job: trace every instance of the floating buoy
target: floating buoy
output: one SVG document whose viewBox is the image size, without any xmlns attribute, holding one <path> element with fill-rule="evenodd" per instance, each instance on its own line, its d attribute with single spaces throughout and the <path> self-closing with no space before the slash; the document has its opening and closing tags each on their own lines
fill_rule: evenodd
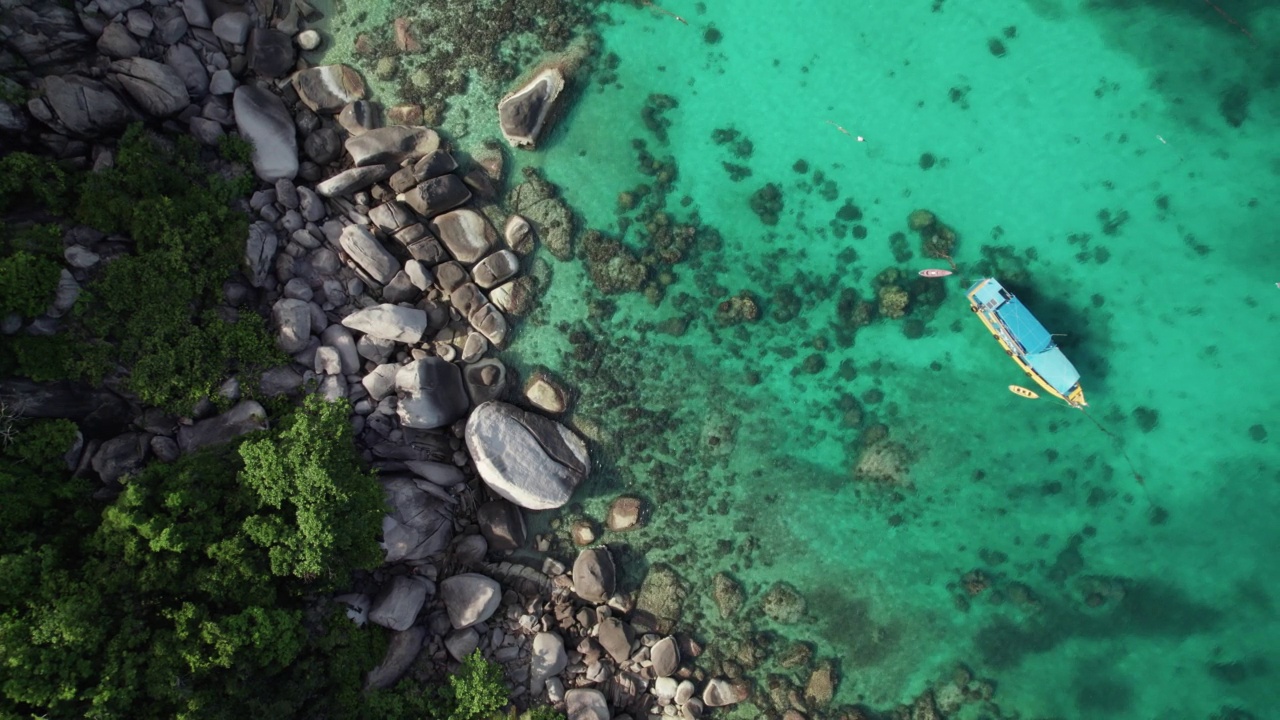
<svg viewBox="0 0 1280 720">
<path fill-rule="evenodd" d="M 948 276 L 952 274 L 951 270 L 931 268 L 929 269 L 920 270 L 918 274 L 923 277 L 930 278 L 936 278 Z"/>
<path fill-rule="evenodd" d="M 1022 397 L 1030 399 L 1037 399 L 1039 398 L 1038 394 L 1028 389 L 1015 385 L 1011 385 L 1007 387 L 1011 392 Z"/>
</svg>

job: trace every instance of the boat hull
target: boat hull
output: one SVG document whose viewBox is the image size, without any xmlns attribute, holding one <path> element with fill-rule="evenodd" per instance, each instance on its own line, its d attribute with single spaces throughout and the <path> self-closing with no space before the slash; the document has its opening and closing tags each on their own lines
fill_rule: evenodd
<svg viewBox="0 0 1280 720">
<path fill-rule="evenodd" d="M 993 278 L 986 278 L 974 284 L 966 293 L 971 309 L 1014 362 L 1038 385 L 1049 394 L 1081 409 L 1087 405 L 1079 380 L 1079 373 L 1052 341 L 1052 337 L 1021 302 Z"/>
</svg>

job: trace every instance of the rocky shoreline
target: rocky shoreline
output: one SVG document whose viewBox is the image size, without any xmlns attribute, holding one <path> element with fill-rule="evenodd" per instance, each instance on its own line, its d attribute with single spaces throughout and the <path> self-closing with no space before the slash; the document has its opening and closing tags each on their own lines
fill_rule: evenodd
<svg viewBox="0 0 1280 720">
<path fill-rule="evenodd" d="M 742 672 L 760 659 L 752 648 L 739 649 L 739 662 L 700 664 L 699 632 L 679 624 L 687 589 L 673 570 L 655 565 L 634 594 L 620 590 L 621 569 L 592 521 L 561 528 L 580 549 L 571 559 L 546 535 L 530 537 L 525 513 L 564 507 L 591 472 L 587 440 L 558 420 L 572 408 L 572 391 L 542 372 L 522 382 L 494 354 L 510 344 L 517 319 L 532 309 L 542 284 L 532 253 L 539 242 L 556 258 L 568 258 L 574 214 L 535 173 L 507 190 L 506 149 L 496 141 L 474 157 L 455 157 L 437 131 L 413 123 L 413 108 L 388 108 L 386 125 L 368 101 L 359 72 L 342 65 L 308 67 L 298 54 L 320 43 L 304 2 L 207 3 L 203 0 L 95 0 L 69 7 L 32 2 L 15 5 L 2 28 L 0 65 L 36 94 L 24 104 L 0 100 L 0 129 L 14 146 L 37 146 L 68 162 L 96 168 L 111 162 L 111 137 L 134 119 L 213 147 L 231 132 L 251 141 L 259 187 L 243 209 L 254 219 L 246 239 L 244 277 L 224 285 L 228 306 L 248 304 L 269 315 L 278 345 L 293 363 L 222 387 L 232 409 L 219 415 L 206 402 L 188 419 L 149 410 L 130 417 L 129 403 L 106 396 L 93 409 L 132 429 L 76 449 L 74 465 L 101 478 L 108 498 L 128 473 L 263 427 L 267 413 L 256 400 L 241 398 L 241 383 L 265 398 L 311 392 L 351 402 L 357 442 L 382 481 L 390 509 L 383 522 L 385 564 L 332 601 L 345 604 L 354 622 L 379 624 L 392 634 L 387 658 L 366 677 L 368 688 L 388 687 L 404 676 L 435 682 L 475 649 L 502 665 L 518 706 L 550 702 L 572 720 L 703 716 L 709 709 L 758 700 L 786 719 L 879 717 L 863 707 L 830 708 L 840 677 L 834 662 L 814 662 L 801 686 L 778 677 L 759 689 Z M 509 146 L 533 147 L 566 80 L 554 62 L 543 65 L 495 109 Z M 889 716 L 925 720 L 990 698 L 994 686 L 963 673 Z M 100 233 L 68 233 L 66 282 L 55 313 L 104 256 Z M 645 522 L 643 501 L 617 497 L 602 525 L 608 533 L 624 532 Z M 742 588 L 722 573 L 710 589 L 726 618 L 742 603 Z M 799 602 L 778 585 L 765 601 L 778 614 Z M 6 317 L 5 333 L 25 331 Z M 805 654 L 792 667 L 811 665 Z"/>
</svg>

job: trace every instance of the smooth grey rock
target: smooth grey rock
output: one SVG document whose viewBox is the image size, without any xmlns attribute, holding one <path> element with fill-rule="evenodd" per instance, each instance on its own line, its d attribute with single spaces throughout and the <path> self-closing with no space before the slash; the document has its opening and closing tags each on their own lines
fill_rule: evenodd
<svg viewBox="0 0 1280 720">
<path fill-rule="evenodd" d="M 396 364 L 384 363 L 377 366 L 363 377 L 361 382 L 372 401 L 377 402 L 394 391 L 396 384 L 396 374 L 400 368 Z"/>
<path fill-rule="evenodd" d="M 143 10 L 134 8 L 126 13 L 126 26 L 129 32 L 140 38 L 145 38 L 149 37 L 155 28 L 155 22 L 149 13 Z"/>
<path fill-rule="evenodd" d="M 150 434 L 132 432 L 120 435 L 103 442 L 91 459 L 91 466 L 98 474 L 104 483 L 115 483 L 125 476 L 138 473 L 145 467 L 150 449 Z"/>
<path fill-rule="evenodd" d="M 650 659 L 652 663 L 652 669 L 655 675 L 660 678 L 669 678 L 678 670 L 680 661 L 680 653 L 678 645 L 674 637 L 667 636 L 655 644 L 650 650 Z"/>
<path fill-rule="evenodd" d="M 505 500 L 500 499 L 485 503 L 478 508 L 476 519 L 481 531 L 487 542 L 490 549 L 501 552 L 517 550 L 524 546 L 527 536 L 526 524 L 520 508 Z"/>
<path fill-rule="evenodd" d="M 248 50 L 249 64 L 253 71 L 261 76 L 269 78 L 280 78 L 293 70 L 296 59 L 296 52 L 289 35 L 275 28 L 253 28 L 250 39 Z"/>
<path fill-rule="evenodd" d="M 311 51 L 316 49 L 320 46 L 322 39 L 320 33 L 311 29 L 300 31 L 294 38 L 299 48 L 305 51 Z"/>
<path fill-rule="evenodd" d="M 71 245 L 64 250 L 64 258 L 71 267 L 79 269 L 87 269 L 97 264 L 100 260 L 100 256 L 81 245 Z"/>
<path fill-rule="evenodd" d="M 222 14 L 212 22 L 212 32 L 218 39 L 233 45 L 243 45 L 247 42 L 250 31 L 253 27 L 253 22 L 247 13 L 237 11 L 233 11 Z"/>
<path fill-rule="evenodd" d="M 447 578 L 441 582 L 440 593 L 451 623 L 455 629 L 465 629 L 490 618 L 496 610 L 501 600 L 501 587 L 496 581 L 486 576 L 475 573 L 464 573 Z"/>
<path fill-rule="evenodd" d="M 423 460 L 408 460 L 404 462 L 408 469 L 416 475 L 436 485 L 443 487 L 452 487 L 466 481 L 466 477 L 458 467 L 454 465 Z"/>
<path fill-rule="evenodd" d="M 357 339 L 357 351 L 360 356 L 375 363 L 385 363 L 395 351 L 396 344 L 394 340 L 380 338 L 366 334 Z"/>
<path fill-rule="evenodd" d="M 501 100 L 498 107 L 500 129 L 506 141 L 514 147 L 533 148 L 544 127 L 558 97 L 565 85 L 564 76 L 558 68 L 550 67 L 539 72 L 527 83 Z"/>
<path fill-rule="evenodd" d="M 529 221 L 521 215 L 516 214 L 509 217 L 503 232 L 506 243 L 516 254 L 527 255 L 535 248 L 535 235 Z"/>
<path fill-rule="evenodd" d="M 223 414 L 199 422 L 191 426 L 180 427 L 178 433 L 178 444 L 184 453 L 191 453 L 201 448 L 224 443 L 249 432 L 266 429 L 266 412 L 260 404 L 252 400 L 247 400 L 241 402 Z"/>
<path fill-rule="evenodd" d="M 381 204 L 371 209 L 368 214 L 371 221 L 386 233 L 393 233 L 415 222 L 416 218 L 412 212 L 402 203 L 393 200 Z"/>
<path fill-rule="evenodd" d="M 208 91 L 216 95 L 225 95 L 233 93 L 239 84 L 229 70 L 221 69 L 213 73 L 210 79 Z"/>
<path fill-rule="evenodd" d="M 277 329 L 276 334 L 277 345 L 287 354 L 299 353 L 309 344 L 311 333 L 311 313 L 309 303 L 300 300 L 289 298 L 281 298 L 275 302 L 272 308 L 273 321 Z"/>
<path fill-rule="evenodd" d="M 376 281 L 384 285 L 388 283 L 400 269 L 400 264 L 363 225 L 348 225 L 343 231 L 340 237 L 340 246 L 350 257 Z"/>
<path fill-rule="evenodd" d="M 204 0 L 182 0 L 181 4 L 183 13 L 188 24 L 193 27 L 198 28 L 211 28 L 211 20 L 206 6 Z"/>
<path fill-rule="evenodd" d="M 191 99 L 200 99 L 209 91 L 209 75 L 198 55 L 190 46 L 183 44 L 169 46 L 165 53 L 165 63 L 174 70 L 182 80 Z"/>
<path fill-rule="evenodd" d="M 376 113 L 372 104 L 366 100 L 357 100 L 344 106 L 336 117 L 339 124 L 349 135 L 353 137 L 361 135 L 376 127 Z"/>
<path fill-rule="evenodd" d="M 414 626 L 402 631 L 392 633 L 383 661 L 365 676 L 365 688 L 371 690 L 385 689 L 393 686 L 405 673 L 420 653 L 427 638 L 427 629 L 419 626 Z"/>
<path fill-rule="evenodd" d="M 54 299 L 45 314 L 50 317 L 59 318 L 65 315 L 75 304 L 80 295 L 81 287 L 69 270 L 61 268 L 59 280 L 56 287 Z"/>
<path fill-rule="evenodd" d="M 397 476 L 383 481 L 384 492 L 390 511 L 383 519 L 383 538 L 382 545 L 386 552 L 385 563 L 408 562 L 419 562 L 440 554 L 448 547 L 453 535 L 453 516 L 439 498 L 421 489 L 413 480 Z"/>
<path fill-rule="evenodd" d="M 431 271 L 421 262 L 415 259 L 411 259 L 404 264 L 404 271 L 415 288 L 425 291 L 430 288 L 434 281 Z"/>
<path fill-rule="evenodd" d="M 351 168 L 336 174 L 317 185 L 314 189 L 321 195 L 327 197 L 337 197 L 346 196 L 369 187 L 375 183 L 385 179 L 395 172 L 396 165 L 377 165 L 371 166 Z"/>
<path fill-rule="evenodd" d="M 273 397 L 278 395 L 292 393 L 301 387 L 304 381 L 303 377 L 291 367 L 279 367 L 265 371 L 260 378 L 259 388 L 264 396 Z"/>
<path fill-rule="evenodd" d="M 349 330 L 340 324 L 330 324 L 321 334 L 321 340 L 324 344 L 332 347 L 338 352 L 341 363 L 342 373 L 348 375 L 358 372 L 360 367 L 360 361 L 355 342 Z"/>
<path fill-rule="evenodd" d="M 544 688 L 546 680 L 561 673 L 568 665 L 568 657 L 563 640 L 558 634 L 549 632 L 542 632 L 535 635 L 532 644 L 530 663 L 530 690 L 535 695 L 540 694 Z"/>
<path fill-rule="evenodd" d="M 420 341 L 427 327 L 427 315 L 425 311 L 415 308 L 408 308 L 387 304 L 382 304 L 363 309 L 343 319 L 342 324 L 349 328 L 378 338 L 411 344 Z"/>
<path fill-rule="evenodd" d="M 399 270 L 385 286 L 382 291 L 382 297 L 384 301 L 394 303 L 411 302 L 421 297 L 422 293 L 415 289 L 407 274 L 403 270 Z"/>
<path fill-rule="evenodd" d="M 598 604 L 604 604 L 616 592 L 616 567 L 610 554 L 606 548 L 593 548 L 581 551 L 575 560 L 572 571 L 574 593 L 587 602 Z"/>
<path fill-rule="evenodd" d="M 138 105 L 151 116 L 163 117 L 175 114 L 190 105 L 190 97 L 185 83 L 177 71 L 167 65 L 149 59 L 136 57 L 114 61 L 110 66 L 115 78 Z"/>
<path fill-rule="evenodd" d="M 314 371 L 319 375 L 342 375 L 342 365 L 340 355 L 336 349 L 325 345 L 323 345 L 316 349 L 314 360 Z"/>
<path fill-rule="evenodd" d="M 397 371 L 396 382 L 399 398 L 397 410 L 402 426 L 411 428 L 427 430 L 445 426 L 465 417 L 470 405 L 459 367 L 436 356 L 410 362 Z"/>
<path fill-rule="evenodd" d="M 396 198 L 407 203 L 421 215 L 429 218 L 457 207 L 471 198 L 471 194 L 464 183 L 455 175 L 450 174 L 429 179 L 400 195 Z"/>
<path fill-rule="evenodd" d="M 138 56 L 141 51 L 141 45 L 122 23 L 113 22 L 107 24 L 98 40 L 97 45 L 98 52 L 109 57 L 117 59 L 132 58 Z"/>
<path fill-rule="evenodd" d="M 517 278 L 499 286 L 490 291 L 490 299 L 496 307 L 506 313 L 517 316 L 524 315 L 530 311 L 536 299 L 534 279 L 526 276 Z"/>
<path fill-rule="evenodd" d="M 567 720 L 611 720 L 611 716 L 605 696 L 601 691 L 589 688 L 575 688 L 564 693 L 565 709 Z"/>
<path fill-rule="evenodd" d="M 479 633 L 473 628 L 469 627 L 459 630 L 451 630 L 445 638 L 444 642 L 446 649 L 451 657 L 460 662 L 478 648 L 480 639 Z"/>
<path fill-rule="evenodd" d="M 437 150 L 440 144 L 440 139 L 437 133 L 429 128 L 395 125 L 370 130 L 347 140 L 344 147 L 356 166 L 394 163 L 398 164 L 407 159 L 417 158 Z"/>
<path fill-rule="evenodd" d="M 275 229 L 268 223 L 259 221 L 250 225 L 248 237 L 246 243 L 245 258 L 249 273 L 248 277 L 252 286 L 262 288 L 273 265 L 279 242 Z"/>
<path fill-rule="evenodd" d="M 63 76 L 51 76 L 44 78 L 44 94 L 42 98 L 35 98 L 28 102 L 28 109 L 39 118 L 37 107 L 47 107 L 53 118 L 73 134 L 86 137 L 93 137 L 106 132 L 112 132 L 122 127 L 136 116 L 109 87 L 100 82 L 73 75 Z"/>
<path fill-rule="evenodd" d="M 190 133 L 197 141 L 206 146 L 215 147 L 219 144 L 221 138 L 225 136 L 222 125 L 218 122 L 201 117 L 194 117 L 189 121 L 188 128 Z"/>
<path fill-rule="evenodd" d="M 442 176 L 452 172 L 458 168 L 456 160 L 448 150 L 438 149 L 425 155 L 415 163 L 412 169 L 412 175 L 417 182 L 421 182 L 431 178 Z"/>
<path fill-rule="evenodd" d="M 517 255 L 509 250 L 502 250 L 484 258 L 473 267 L 472 276 L 476 284 L 487 290 L 495 287 L 517 274 L 520 268 L 520 261 Z"/>
<path fill-rule="evenodd" d="M 294 178 L 298 170 L 297 145 L 292 117 L 278 96 L 257 86 L 243 85 L 236 89 L 233 98 L 233 108 L 237 127 L 242 136 L 253 144 L 252 160 L 255 172 L 262 181 L 272 183 L 282 178 Z"/>
<path fill-rule="evenodd" d="M 469 264 L 474 263 L 490 253 L 496 242 L 497 234 L 484 216 L 470 209 L 459 209 L 439 215 L 431 221 L 430 228 L 446 247 L 452 256 L 460 262 Z"/>
<path fill-rule="evenodd" d="M 589 474 L 590 462 L 585 442 L 566 427 L 550 419 L 524 411 L 506 403 L 491 401 L 478 406 L 469 417 L 465 432 L 466 443 L 481 477 L 494 492 L 524 508 L 537 510 L 558 508 L 567 503 L 577 487 Z"/>
<path fill-rule="evenodd" d="M 492 303 L 486 303 L 468 315 L 468 320 L 475 329 L 484 335 L 486 339 L 496 347 L 502 347 L 509 331 L 509 326 L 501 312 Z"/>
<path fill-rule="evenodd" d="M 597 627 L 598 634 L 597 639 L 601 646 L 619 665 L 624 663 L 631 657 L 631 644 L 634 638 L 634 631 L 630 625 L 615 617 L 609 617 L 601 621 Z"/>
<path fill-rule="evenodd" d="M 423 577 L 399 575 L 393 577 L 374 602 L 368 616 L 369 621 L 393 630 L 402 631 L 412 626 L 419 612 L 433 589 L 431 581 Z"/>
<path fill-rule="evenodd" d="M 150 443 L 151 452 L 161 461 L 166 463 L 175 461 L 181 456 L 181 452 L 175 440 L 169 437 L 158 435 L 151 438 Z"/>
<path fill-rule="evenodd" d="M 171 7 L 157 7 L 152 13 L 155 23 L 154 38 L 163 45 L 174 45 L 188 32 L 189 24 L 181 8 Z"/>
</svg>

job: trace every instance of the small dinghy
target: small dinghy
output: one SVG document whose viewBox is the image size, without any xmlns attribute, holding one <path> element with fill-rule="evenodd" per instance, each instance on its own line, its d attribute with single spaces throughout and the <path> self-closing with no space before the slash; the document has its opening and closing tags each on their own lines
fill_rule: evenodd
<svg viewBox="0 0 1280 720">
<path fill-rule="evenodd" d="M 951 270 L 931 268 L 929 269 L 920 270 L 918 274 L 923 277 L 930 278 L 938 278 L 948 276 L 952 274 Z"/>
<path fill-rule="evenodd" d="M 1031 390 L 1015 385 L 1009 385 L 1008 388 L 1011 392 L 1022 397 L 1030 399 L 1038 399 L 1039 395 Z"/>
</svg>

